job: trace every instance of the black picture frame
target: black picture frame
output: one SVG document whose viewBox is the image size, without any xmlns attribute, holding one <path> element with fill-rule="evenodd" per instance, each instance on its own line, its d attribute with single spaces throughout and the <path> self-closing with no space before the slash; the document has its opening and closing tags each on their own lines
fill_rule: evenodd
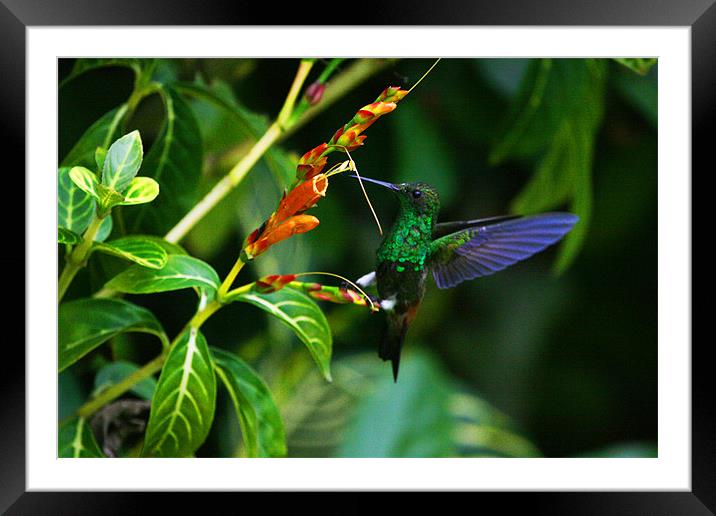
<svg viewBox="0 0 716 516">
<path fill-rule="evenodd" d="M 692 116 L 692 169 L 713 170 L 712 162 L 707 166 L 716 102 L 716 9 L 713 0 L 604 0 L 597 2 L 586 0 L 507 0 L 491 3 L 473 1 L 396 4 L 355 7 L 361 15 L 325 15 L 325 19 L 316 18 L 316 9 L 302 2 L 271 12 L 271 6 L 255 2 L 216 3 L 187 0 L 125 0 L 118 2 L 103 0 L 0 0 L 0 68 L 3 72 L 0 100 L 3 117 L 1 142 L 6 156 L 18 156 L 17 170 L 24 166 L 25 130 L 25 72 L 26 29 L 32 26 L 63 25 L 231 25 L 336 24 L 359 20 L 361 24 L 418 25 L 462 25 L 691 26 Z M 716 430 L 707 356 L 710 338 L 692 342 L 692 488 L 691 492 L 526 493 L 474 494 L 495 499 L 503 510 L 519 505 L 537 513 L 562 514 L 714 514 L 716 510 Z M 25 368 L 7 366 L 0 379 L 2 397 L 0 416 L 0 510 L 9 514 L 127 514 L 144 505 L 143 498 L 148 495 L 121 493 L 25 493 Z M 4 360 L 12 364 L 24 364 L 24 353 L 18 339 L 5 338 Z M 2 257 L 5 267 L 25 270 L 24 257 L 15 253 L 13 258 Z M 24 225 L 15 229 L 23 234 L 15 242 L 24 240 Z M 372 502 L 365 500 L 365 509 L 371 508 Z M 392 499 L 402 505 L 403 496 Z M 6 355 L 13 350 L 18 356 Z"/>
</svg>

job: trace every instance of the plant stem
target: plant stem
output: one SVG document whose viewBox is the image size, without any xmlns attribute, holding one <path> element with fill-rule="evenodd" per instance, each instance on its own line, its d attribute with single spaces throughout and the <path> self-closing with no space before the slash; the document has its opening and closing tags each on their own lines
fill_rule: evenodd
<svg viewBox="0 0 716 516">
<path fill-rule="evenodd" d="M 218 290 L 218 297 L 221 301 L 224 299 L 232 284 L 238 274 L 243 267 L 244 263 L 240 255 L 239 257 Z"/>
<path fill-rule="evenodd" d="M 58 303 L 62 300 L 68 288 L 78 271 L 83 268 L 90 253 L 94 240 L 104 219 L 103 218 L 95 217 L 83 235 L 83 241 L 75 247 L 71 253 L 67 256 L 67 261 L 63 270 L 58 280 Z"/>
<path fill-rule="evenodd" d="M 228 297 L 232 298 L 239 295 L 249 291 L 255 286 L 255 282 L 252 282 L 237 288 L 228 292 L 224 297 Z"/>
<path fill-rule="evenodd" d="M 251 149 L 231 170 L 228 174 L 221 179 L 203 199 L 192 208 L 164 237 L 169 243 L 176 243 L 183 239 L 196 223 L 200 220 L 236 186 L 240 183 L 253 166 L 278 138 L 282 134 L 282 129 L 275 121 L 267 131 L 256 143 Z"/>
<path fill-rule="evenodd" d="M 281 110 L 276 121 L 283 128 L 285 128 L 286 123 L 294 110 L 295 103 L 301 88 L 313 65 L 314 61 L 313 59 L 302 59 L 291 87 Z"/>
</svg>

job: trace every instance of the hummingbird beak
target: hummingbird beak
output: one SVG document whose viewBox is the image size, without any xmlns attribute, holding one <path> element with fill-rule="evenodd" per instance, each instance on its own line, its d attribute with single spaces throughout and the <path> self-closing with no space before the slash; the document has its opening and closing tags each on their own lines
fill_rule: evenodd
<svg viewBox="0 0 716 516">
<path fill-rule="evenodd" d="M 377 184 L 394 191 L 399 191 L 398 186 L 392 183 L 381 181 L 363 176 L 359 176 L 351 174 L 350 177 L 351 177 L 372 183 Z"/>
</svg>

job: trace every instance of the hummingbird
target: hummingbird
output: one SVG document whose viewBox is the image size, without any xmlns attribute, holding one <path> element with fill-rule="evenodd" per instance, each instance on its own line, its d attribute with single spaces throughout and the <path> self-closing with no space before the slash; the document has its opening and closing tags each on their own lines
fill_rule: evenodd
<svg viewBox="0 0 716 516">
<path fill-rule="evenodd" d="M 357 283 L 364 288 L 373 286 L 377 289 L 379 305 L 386 314 L 386 321 L 379 346 L 379 357 L 392 362 L 393 378 L 397 382 L 401 352 L 408 328 L 415 318 L 425 293 L 428 274 L 432 275 L 438 288 L 444 289 L 453 287 L 465 281 L 490 275 L 527 258 L 555 243 L 570 231 L 579 218 L 575 215 L 564 211 L 525 216 L 509 215 L 462 221 L 437 222 L 440 205 L 439 195 L 435 188 L 425 182 L 416 182 L 395 184 L 361 176 L 350 175 L 355 178 L 382 186 L 392 191 L 398 197 L 399 209 L 395 222 L 385 234 L 376 254 L 377 260 L 376 270 L 357 279 Z"/>
</svg>

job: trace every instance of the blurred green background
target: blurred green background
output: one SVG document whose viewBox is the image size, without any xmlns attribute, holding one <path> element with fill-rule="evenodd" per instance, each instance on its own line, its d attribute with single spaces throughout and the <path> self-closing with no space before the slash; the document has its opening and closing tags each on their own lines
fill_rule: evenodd
<svg viewBox="0 0 716 516">
<path fill-rule="evenodd" d="M 306 351 L 289 331 L 251 306 L 234 303 L 219 313 L 202 328 L 210 344 L 238 352 L 264 376 L 279 404 L 286 428 L 290 456 L 655 456 L 657 437 L 657 65 L 643 76 L 612 60 L 444 59 L 394 111 L 370 127 L 365 146 L 351 153 L 362 175 L 389 181 L 427 181 L 439 189 L 443 205 L 440 220 L 476 218 L 508 213 L 565 209 L 579 212 L 585 222 L 583 234 L 502 272 L 443 291 L 430 284 L 422 308 L 407 337 L 399 382 L 393 385 L 390 366 L 376 356 L 382 316 L 354 306 L 323 305 L 334 334 L 333 385 L 321 380 Z M 362 106 L 369 103 L 388 85 L 412 86 L 433 63 L 429 58 L 391 61 L 279 144 L 274 164 L 262 159 L 242 184 L 182 241 L 189 253 L 208 262 L 223 276 L 232 266 L 245 236 L 273 211 L 300 155 L 326 140 Z M 203 153 L 202 194 L 226 173 L 253 141 L 248 126 L 261 130 L 277 115 L 299 63 L 296 59 L 161 60 L 156 72 L 169 80 L 199 81 L 242 108 L 244 122 L 205 100 L 187 98 L 200 130 Z M 312 213 L 322 221 L 318 229 L 277 245 L 242 271 L 241 284 L 266 274 L 323 270 L 355 279 L 372 269 L 380 237 L 356 182 L 342 175 L 332 179 L 327 196 Z M 59 162 L 90 124 L 129 97 L 133 78 L 130 69 L 106 66 L 65 81 L 75 60 L 59 61 Z M 60 374 L 60 417 L 71 413 L 91 392 L 97 369 L 110 360 L 121 359 L 143 364 L 156 354 L 156 344 L 150 337 L 123 335 L 82 363 Z M 197 456 L 242 455 L 240 429 L 225 393 L 219 395 L 215 426 Z M 193 293 L 183 291 L 127 298 L 154 311 L 170 335 L 177 333 L 194 311 Z M 110 257 L 97 255 L 72 285 L 67 299 L 89 296 L 126 265 Z M 140 129 L 146 150 L 159 135 L 164 116 L 161 100 L 155 95 L 141 102 L 126 129 Z M 397 206 L 391 194 L 369 186 L 369 194 L 384 226 L 390 225 Z M 308 82 L 324 67 L 320 60 Z"/>
</svg>

